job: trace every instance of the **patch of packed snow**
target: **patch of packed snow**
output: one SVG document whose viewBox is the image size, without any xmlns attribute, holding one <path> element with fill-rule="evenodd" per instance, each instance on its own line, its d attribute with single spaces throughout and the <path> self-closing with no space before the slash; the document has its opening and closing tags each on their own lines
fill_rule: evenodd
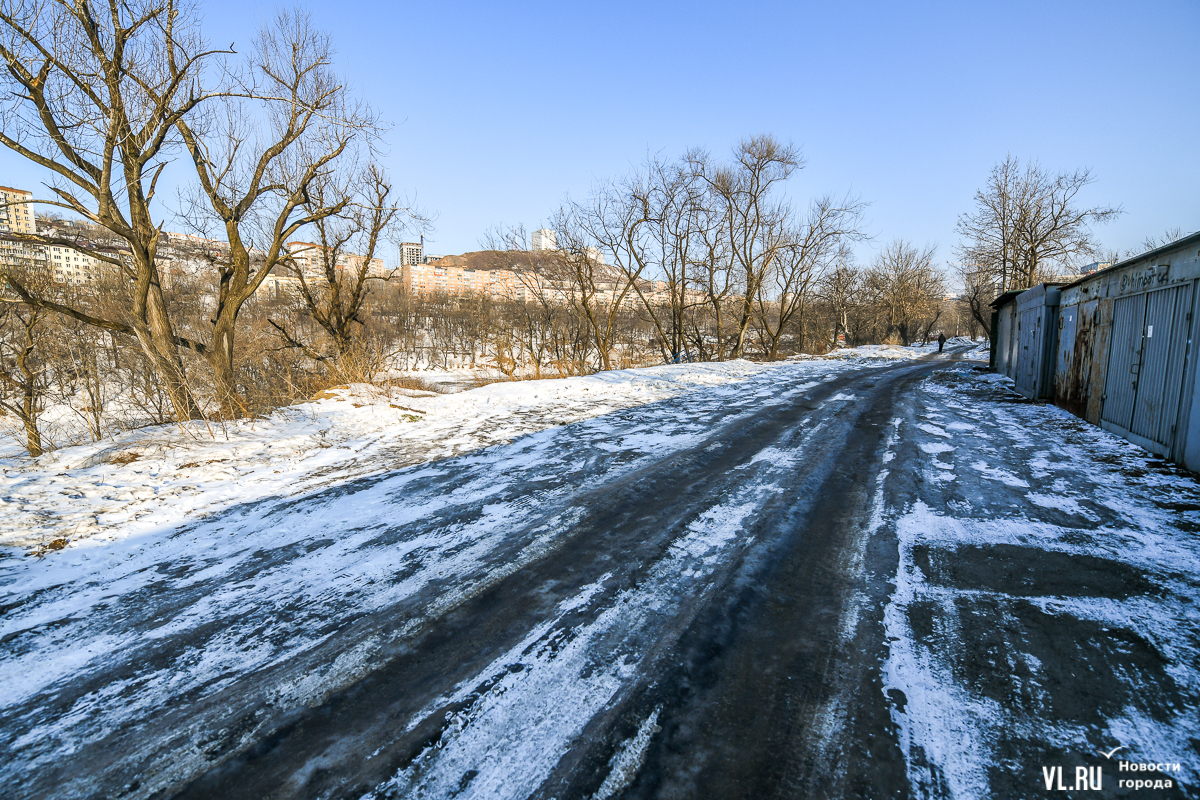
<svg viewBox="0 0 1200 800">
<path fill-rule="evenodd" d="M 1174 510 L 1200 499 L 1196 480 L 1171 468 L 1148 468 L 1153 458 L 1138 448 L 1055 407 L 979 400 L 1010 382 L 962 369 L 926 379 L 915 396 L 913 418 L 939 419 L 938 424 L 916 423 L 908 430 L 916 449 L 929 455 L 916 498 L 888 510 L 900 554 L 894 592 L 883 613 L 889 650 L 884 669 L 884 693 L 890 698 L 914 796 L 997 797 L 996 775 L 1023 774 L 1043 753 L 1070 751 L 1093 757 L 1119 744 L 1130 761 L 1181 763 L 1184 786 L 1200 781 L 1200 763 L 1191 744 L 1200 739 L 1200 719 L 1193 714 L 1200 686 L 1200 544 L 1186 515 Z M 970 431 L 952 454 L 942 451 L 943 431 Z M 936 480 L 943 460 L 965 467 L 957 481 Z M 1031 742 L 1037 756 L 1014 756 L 1015 743 Z M 1063 675 L 1087 675 L 1085 686 L 1063 685 Z M 1116 707 L 1095 723 L 1096 708 L 1116 702 Z M 1126 705 L 1094 693 L 1129 694 Z M 1115 779 L 1116 759 L 1105 770 L 1106 787 Z M 1149 654 L 1126 658 L 1132 642 Z M 962 387 L 981 390 L 969 400 Z M 978 630 L 985 618 L 995 631 Z"/>
<path fill-rule="evenodd" d="M 1048 495 L 1034 492 L 1025 494 L 1031 503 L 1041 507 L 1055 509 L 1092 521 L 1100 521 L 1097 516 L 1083 507 L 1077 499 L 1056 495 Z"/>
</svg>

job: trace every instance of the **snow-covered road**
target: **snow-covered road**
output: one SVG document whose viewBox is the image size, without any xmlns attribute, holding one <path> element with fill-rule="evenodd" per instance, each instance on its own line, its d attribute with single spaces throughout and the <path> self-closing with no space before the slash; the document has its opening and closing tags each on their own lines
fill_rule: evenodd
<svg viewBox="0 0 1200 800">
<path fill-rule="evenodd" d="M 1088 428 L 1070 453 L 1021 431 L 1023 426 L 1071 424 L 1052 410 L 1000 404 L 1004 390 L 947 358 L 890 364 L 810 362 L 755 369 L 632 402 L 591 397 L 592 417 L 578 411 L 586 384 L 532 391 L 565 392 L 561 407 L 474 419 L 465 430 L 410 401 L 436 435 L 442 458 L 423 460 L 382 432 L 332 487 L 287 491 L 268 457 L 251 480 L 261 497 L 176 527 L 166 510 L 131 516 L 136 535 L 103 535 L 44 557 L 0 559 L 0 747 L 0 797 L 538 797 L 847 795 L 878 796 L 911 791 L 981 797 L 1005 758 L 991 702 L 1021 719 L 1037 718 L 1018 692 L 996 699 L 963 676 L 983 668 L 956 612 L 926 631 L 927 608 L 1006 602 L 1012 587 L 976 573 L 997 551 L 952 563 L 938 553 L 1022 543 L 1049 553 L 1085 555 L 1072 530 L 1124 531 L 1109 561 L 1127 565 L 1134 585 L 1169 570 L 1170 592 L 1134 591 L 1105 605 L 1109 629 L 1137 628 L 1146 611 L 1172 615 L 1179 640 L 1157 647 L 1173 686 L 1158 706 L 1022 729 L 1033 744 L 1070 736 L 1099 744 L 1138 729 L 1189 731 L 1173 721 L 1197 701 L 1196 610 L 1196 569 L 1199 549 L 1185 515 L 1123 492 L 1078 492 L 1082 458 L 1117 454 L 1112 470 L 1128 469 L 1135 450 Z M 1081 614 L 1079 593 L 1043 592 L 1030 602 L 1050 615 Z M 1146 491 L 1196 492 L 1190 477 L 1150 478 Z M 894 764 L 854 771 L 862 748 L 895 754 Z M 967 761 L 943 753 L 949 735 L 971 744 Z M 388 456 L 413 465 L 380 472 Z M 490 387 L 461 404 L 510 390 Z M 1196 752 L 1175 754 L 1195 770 Z"/>
<path fill-rule="evenodd" d="M 654 480 L 658 461 L 714 440 L 706 457 L 722 462 L 720 435 L 855 367 L 801 364 L 773 370 L 743 381 L 548 429 L 493 448 L 465 447 L 467 454 L 367 478 L 343 481 L 328 490 L 248 502 L 173 531 L 98 538 L 39 560 L 10 558 L 4 565 L 3 733 L 9 754 L 0 779 L 30 795 L 79 796 L 136 785 L 130 796 L 148 796 L 187 780 L 277 730 L 299 709 L 313 708 L 379 670 L 419 638 L 437 632 L 445 617 L 578 537 L 618 483 Z M 683 514 L 684 536 L 659 531 L 655 547 L 679 551 L 664 579 L 686 595 L 711 572 L 742 519 L 772 492 L 770 475 L 787 467 L 788 454 L 771 450 L 751 453 L 734 488 L 744 495 L 724 504 L 716 495 Z M 536 613 L 540 631 L 566 613 L 578 618 L 600 586 L 612 596 L 623 579 L 594 574 L 574 581 L 559 575 Z M 616 565 L 619 575 L 654 565 L 661 554 L 653 553 L 645 564 Z M 460 428 L 436 438 L 439 447 L 470 436 Z M 460 678 L 471 681 L 479 664 L 464 655 Z M 622 598 L 643 607 L 661 591 Z M 558 697 L 574 724 L 583 721 L 566 697 Z M 444 705 L 450 682 L 425 698 Z M 547 734 L 569 743 L 570 729 Z M 511 432 L 517 412 L 502 420 Z"/>
</svg>

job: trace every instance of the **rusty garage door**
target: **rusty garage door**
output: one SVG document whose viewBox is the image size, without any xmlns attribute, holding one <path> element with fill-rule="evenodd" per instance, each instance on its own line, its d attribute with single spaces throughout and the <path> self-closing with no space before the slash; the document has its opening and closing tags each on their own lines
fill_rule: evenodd
<svg viewBox="0 0 1200 800">
<path fill-rule="evenodd" d="M 1189 324 L 1188 315 L 1191 287 L 1187 285 L 1148 293 L 1142 349 L 1142 364 L 1131 432 L 1168 447 L 1173 443 L 1181 396 Z"/>
<path fill-rule="evenodd" d="M 1164 454 L 1171 447 L 1175 435 L 1183 384 L 1190 319 L 1191 285 L 1175 287 L 1117 299 L 1114 304 L 1110 357 L 1106 379 L 1102 419 L 1160 446 Z"/>
</svg>

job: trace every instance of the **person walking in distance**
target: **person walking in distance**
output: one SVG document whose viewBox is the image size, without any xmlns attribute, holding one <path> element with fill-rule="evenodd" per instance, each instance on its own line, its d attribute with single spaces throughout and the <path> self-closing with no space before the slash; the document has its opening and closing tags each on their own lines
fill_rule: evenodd
<svg viewBox="0 0 1200 800">
<path fill-rule="evenodd" d="M 943 351 L 946 340 L 946 337 L 944 333 L 940 333 L 937 340 L 939 345 L 939 353 Z"/>
</svg>

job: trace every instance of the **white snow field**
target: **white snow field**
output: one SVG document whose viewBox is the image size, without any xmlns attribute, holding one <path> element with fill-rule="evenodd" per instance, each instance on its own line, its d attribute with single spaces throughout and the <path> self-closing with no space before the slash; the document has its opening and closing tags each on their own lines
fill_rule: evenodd
<svg viewBox="0 0 1200 800">
<path fill-rule="evenodd" d="M 278 495 L 299 495 L 349 479 L 426 461 L 434 461 L 513 440 L 526 434 L 709 387 L 744 380 L 774 368 L 741 360 L 716 364 L 694 364 L 608 372 L 581 378 L 497 383 L 454 394 L 441 395 L 357 384 L 324 392 L 324 398 L 280 410 L 262 419 L 155 426 L 120 434 L 111 441 L 59 449 L 33 461 L 20 455 L 12 442 L 0 464 L 3 474 L 0 508 L 0 546 L 32 548 L 65 538 L 70 550 L 154 532 L 241 502 Z"/>
</svg>

